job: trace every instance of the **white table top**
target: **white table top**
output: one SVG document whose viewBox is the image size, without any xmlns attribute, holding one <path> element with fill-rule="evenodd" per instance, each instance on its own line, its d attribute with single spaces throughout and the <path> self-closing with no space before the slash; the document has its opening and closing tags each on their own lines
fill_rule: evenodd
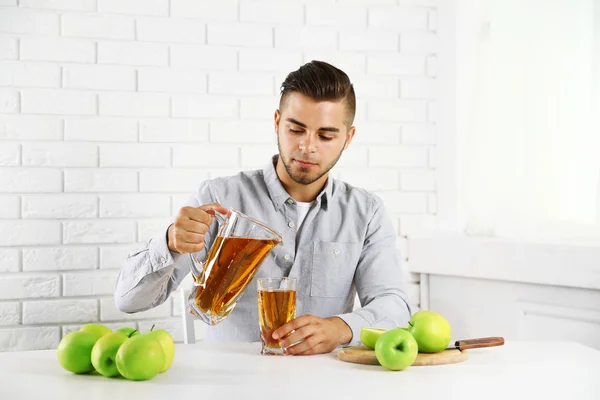
<svg viewBox="0 0 600 400">
<path fill-rule="evenodd" d="M 83 399 L 87 400 L 144 399 L 196 399 L 200 400 L 227 399 L 373 399 L 377 398 L 416 399 L 600 399 L 600 351 L 575 343 L 537 342 L 508 342 L 502 347 L 471 350 L 467 361 L 451 365 L 410 367 L 404 371 L 392 372 L 377 366 L 360 365 L 343 362 L 336 358 L 336 351 L 326 355 L 295 357 L 261 356 L 258 343 L 177 345 L 174 363 L 169 371 L 144 382 L 127 381 L 121 378 L 106 378 L 99 375 L 74 375 L 62 369 L 57 361 L 55 350 L 0 353 L 0 399 Z"/>
</svg>

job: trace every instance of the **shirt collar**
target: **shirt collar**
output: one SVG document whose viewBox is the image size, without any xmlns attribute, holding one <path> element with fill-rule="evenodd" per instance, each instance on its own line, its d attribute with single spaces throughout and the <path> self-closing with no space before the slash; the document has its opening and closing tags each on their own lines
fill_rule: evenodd
<svg viewBox="0 0 600 400">
<path fill-rule="evenodd" d="M 283 186 L 277 175 L 275 165 L 278 159 L 278 155 L 274 155 L 271 159 L 265 166 L 263 170 L 264 178 L 269 194 L 275 206 L 279 210 L 287 200 L 291 198 Z M 333 193 L 333 178 L 329 175 L 326 185 L 316 198 L 317 203 L 320 203 L 321 207 L 324 211 L 327 211 L 329 200 Z"/>
</svg>

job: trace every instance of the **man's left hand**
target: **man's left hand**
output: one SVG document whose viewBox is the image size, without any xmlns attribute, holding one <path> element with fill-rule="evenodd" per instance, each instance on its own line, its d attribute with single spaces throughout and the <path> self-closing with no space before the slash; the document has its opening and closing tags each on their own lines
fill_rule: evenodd
<svg viewBox="0 0 600 400">
<path fill-rule="evenodd" d="M 337 346 L 348 343 L 352 338 L 352 332 L 348 325 L 339 317 L 333 317 L 325 319 L 310 315 L 303 315 L 291 321 L 277 329 L 273 334 L 273 339 L 280 339 L 280 346 L 287 354 L 298 355 L 307 355 L 328 353 L 335 349 Z"/>
</svg>

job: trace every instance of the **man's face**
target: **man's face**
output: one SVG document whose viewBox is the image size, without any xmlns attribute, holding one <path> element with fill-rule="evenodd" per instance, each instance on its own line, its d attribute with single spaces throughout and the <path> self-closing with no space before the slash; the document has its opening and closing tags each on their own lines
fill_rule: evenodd
<svg viewBox="0 0 600 400">
<path fill-rule="evenodd" d="M 288 174 L 294 182 L 306 185 L 313 183 L 326 174 L 336 164 L 342 153 L 349 145 L 355 133 L 355 127 L 348 129 L 345 123 L 347 119 L 345 102 L 316 101 L 297 92 L 292 92 L 287 94 L 280 110 L 275 111 L 275 127 L 278 138 L 279 156 Z"/>
</svg>

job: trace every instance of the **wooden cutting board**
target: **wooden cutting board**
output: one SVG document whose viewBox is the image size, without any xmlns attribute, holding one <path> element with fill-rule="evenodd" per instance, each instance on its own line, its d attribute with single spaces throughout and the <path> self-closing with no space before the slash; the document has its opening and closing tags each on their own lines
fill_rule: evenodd
<svg viewBox="0 0 600 400">
<path fill-rule="evenodd" d="M 468 354 L 466 350 L 451 349 L 436 353 L 418 353 L 416 360 L 412 365 L 415 366 L 425 366 L 449 364 L 462 362 L 468 359 Z M 353 363 L 371 365 L 380 365 L 375 355 L 375 351 L 363 346 L 354 346 L 341 349 L 338 353 L 337 356 L 340 360 Z"/>
<path fill-rule="evenodd" d="M 468 359 L 468 355 L 467 350 L 487 347 L 502 346 L 504 343 L 504 338 L 500 337 L 486 337 L 482 338 L 461 340 L 455 342 L 454 348 L 445 350 L 437 353 L 418 353 L 416 360 L 412 365 L 417 366 L 425 366 L 449 364 L 462 362 Z M 352 346 L 340 350 L 337 355 L 340 360 L 353 363 L 372 365 L 379 365 L 374 350 L 370 349 L 365 346 Z"/>
</svg>

